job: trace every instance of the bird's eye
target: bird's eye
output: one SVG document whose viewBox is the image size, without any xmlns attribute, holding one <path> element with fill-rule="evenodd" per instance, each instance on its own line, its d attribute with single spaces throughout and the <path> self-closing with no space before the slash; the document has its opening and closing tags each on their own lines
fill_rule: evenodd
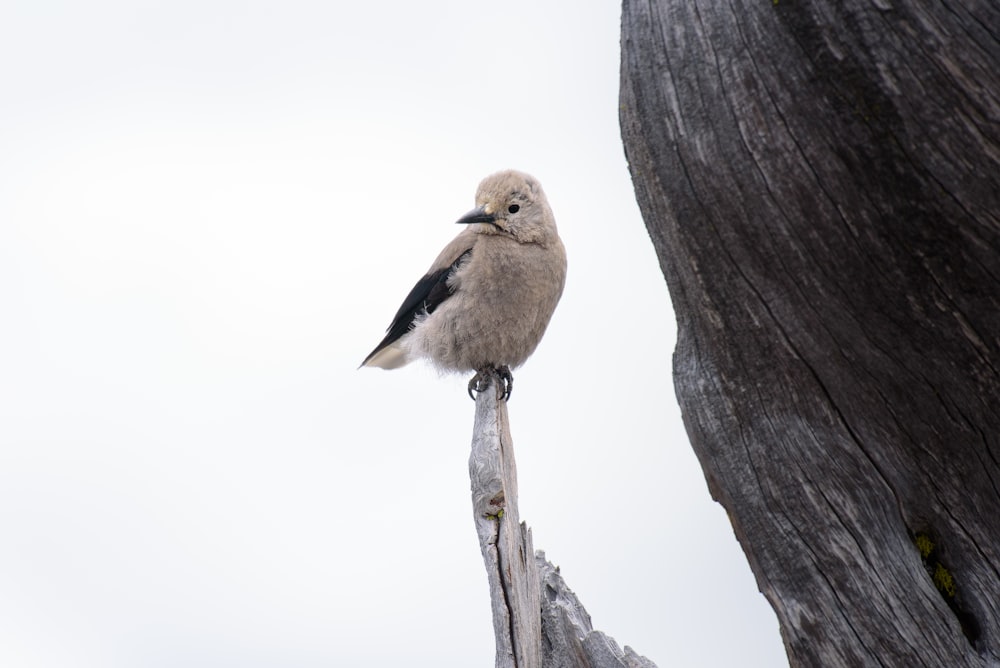
<svg viewBox="0 0 1000 668">
<path fill-rule="evenodd" d="M 508 211 L 511 215 L 518 212 L 520 207 L 516 204 L 513 204 L 508 207 Z"/>
</svg>

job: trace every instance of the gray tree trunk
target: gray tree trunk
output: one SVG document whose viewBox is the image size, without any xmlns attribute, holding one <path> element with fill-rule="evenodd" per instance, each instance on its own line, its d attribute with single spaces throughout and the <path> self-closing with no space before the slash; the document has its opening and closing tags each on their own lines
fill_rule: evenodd
<svg viewBox="0 0 1000 668">
<path fill-rule="evenodd" d="M 496 642 L 496 668 L 656 668 L 655 664 L 626 647 L 623 651 L 613 639 L 593 629 L 589 615 L 553 565 L 548 562 L 542 552 L 533 552 L 531 531 L 519 520 L 516 468 L 505 400 L 499 398 L 497 380 L 494 376 L 491 387 L 477 396 L 474 430 L 469 463 L 474 517 L 489 584 Z"/>
<path fill-rule="evenodd" d="M 679 323 L 674 382 L 687 429 L 713 495 L 726 508 L 761 589 L 777 613 L 792 666 L 1000 666 L 1000 5 L 990 1 L 860 0 L 821 1 L 625 0 L 622 24 L 621 126 L 637 198 L 667 281 Z"/>
</svg>

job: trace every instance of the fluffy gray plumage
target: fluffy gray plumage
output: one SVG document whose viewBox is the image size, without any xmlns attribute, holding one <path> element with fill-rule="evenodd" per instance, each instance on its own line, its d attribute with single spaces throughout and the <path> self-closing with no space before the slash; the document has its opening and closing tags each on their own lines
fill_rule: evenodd
<svg viewBox="0 0 1000 668">
<path fill-rule="evenodd" d="M 566 255 L 551 211 L 538 181 L 526 174 L 511 170 L 490 175 L 481 182 L 476 193 L 476 208 L 456 222 L 468 225 L 442 252 L 405 299 L 383 339 L 361 365 L 395 369 L 417 358 L 426 358 L 443 371 L 453 372 L 499 370 L 509 378 L 509 369 L 521 365 L 536 349 L 563 291 L 566 273 Z"/>
</svg>

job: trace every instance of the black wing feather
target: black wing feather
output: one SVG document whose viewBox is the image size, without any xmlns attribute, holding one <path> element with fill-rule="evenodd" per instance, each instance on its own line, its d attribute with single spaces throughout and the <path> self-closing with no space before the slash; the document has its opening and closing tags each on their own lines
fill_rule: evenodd
<svg viewBox="0 0 1000 668">
<path fill-rule="evenodd" d="M 418 315 L 423 313 L 430 314 L 455 292 L 448 286 L 448 280 L 458 268 L 472 253 L 471 248 L 460 255 L 450 266 L 428 274 L 418 281 L 404 300 L 388 329 L 385 337 L 363 362 L 362 366 L 381 350 L 390 345 L 411 330 Z"/>
</svg>

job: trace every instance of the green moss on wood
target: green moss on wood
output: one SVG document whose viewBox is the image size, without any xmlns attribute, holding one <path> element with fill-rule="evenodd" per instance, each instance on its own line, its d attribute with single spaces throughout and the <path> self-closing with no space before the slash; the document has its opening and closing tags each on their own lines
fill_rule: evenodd
<svg viewBox="0 0 1000 668">
<path fill-rule="evenodd" d="M 958 594 L 955 579 L 951 573 L 941 562 L 935 551 L 936 544 L 927 533 L 918 533 L 913 536 L 913 541 L 921 557 L 922 561 L 936 588 L 946 599 L 952 599 Z"/>
<path fill-rule="evenodd" d="M 942 594 L 948 598 L 953 598 L 957 592 L 954 580 L 951 574 L 941 563 L 936 563 L 932 579 L 936 587 Z"/>
<path fill-rule="evenodd" d="M 928 535 L 920 533 L 922 534 L 917 534 L 914 538 L 914 543 L 918 550 L 922 559 L 925 561 L 933 550 L 934 544 Z"/>
</svg>

